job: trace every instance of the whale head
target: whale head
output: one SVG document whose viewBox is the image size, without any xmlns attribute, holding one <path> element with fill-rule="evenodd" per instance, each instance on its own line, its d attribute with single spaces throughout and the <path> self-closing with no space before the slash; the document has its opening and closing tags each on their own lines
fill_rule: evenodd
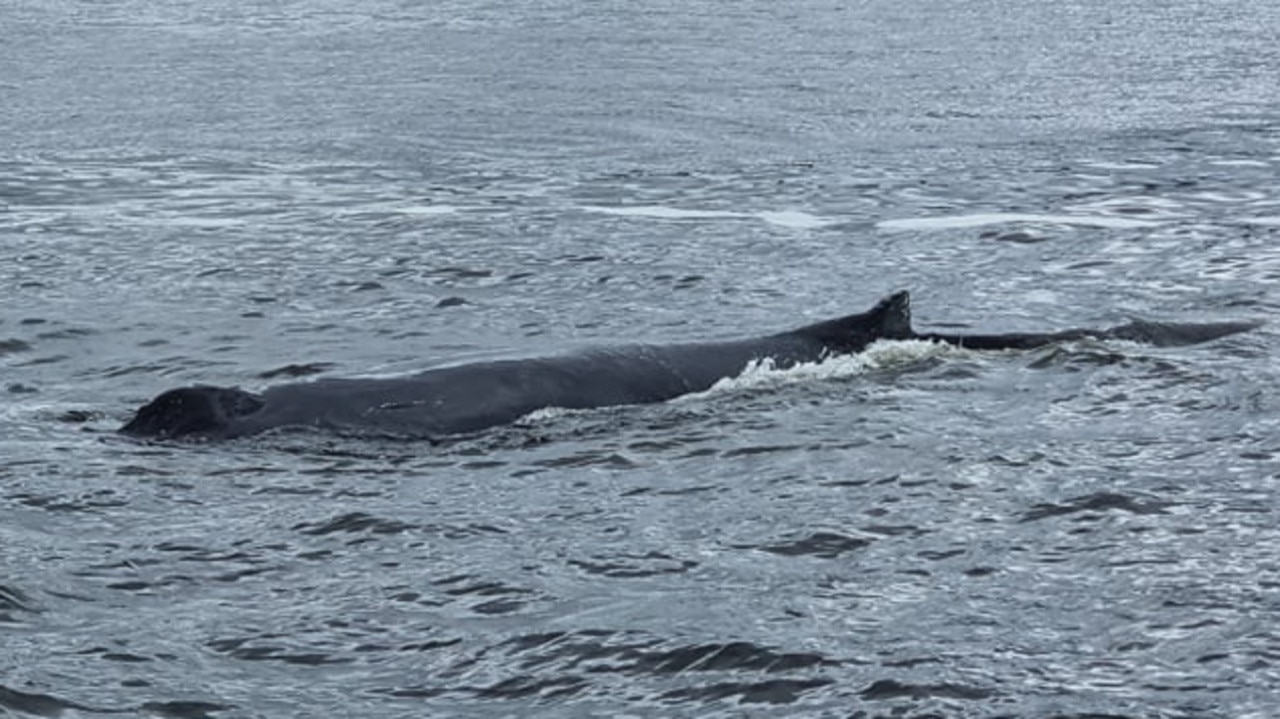
<svg viewBox="0 0 1280 719">
<path fill-rule="evenodd" d="M 138 410 L 133 419 L 120 429 L 122 433 L 140 437 L 168 438 L 185 437 L 230 437 L 233 421 L 262 409 L 263 401 L 257 396 L 239 389 L 208 386 L 193 386 L 166 391 Z"/>
</svg>

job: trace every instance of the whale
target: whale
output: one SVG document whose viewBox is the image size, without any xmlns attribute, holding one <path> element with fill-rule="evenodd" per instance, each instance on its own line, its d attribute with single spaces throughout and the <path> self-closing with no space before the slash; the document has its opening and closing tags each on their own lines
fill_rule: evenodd
<svg viewBox="0 0 1280 719">
<path fill-rule="evenodd" d="M 275 428 L 298 427 L 432 439 L 471 434 L 513 421 L 544 408 L 580 409 L 661 402 L 685 394 L 707 390 L 722 379 L 738 375 L 752 363 L 768 360 L 779 369 L 859 352 L 878 339 L 907 339 L 912 335 L 909 292 L 901 291 L 886 297 L 867 311 L 763 336 L 732 340 L 661 345 L 643 344 L 593 349 L 559 356 L 487 361 L 440 368 L 394 378 L 334 378 L 275 385 L 258 394 L 229 387 L 195 386 L 166 391 L 141 408 L 119 431 L 127 435 L 158 438 L 224 439 L 251 435 Z"/>
<path fill-rule="evenodd" d="M 235 387 L 197 385 L 168 390 L 140 408 L 119 432 L 136 438 L 203 440 L 234 439 L 277 429 L 312 429 L 339 433 L 439 440 L 472 435 L 497 426 L 511 424 L 537 410 L 550 408 L 581 409 L 663 402 L 682 395 L 704 391 L 758 363 L 767 362 L 777 370 L 858 353 L 879 340 L 926 340 L 974 350 L 1018 350 L 1089 338 L 1126 340 L 1164 346 L 1201 343 L 1255 328 L 1259 323 L 1245 321 L 1195 324 L 1137 321 L 1107 329 L 1072 329 L 1041 333 L 971 334 L 915 331 L 912 326 L 910 294 L 904 290 L 884 297 L 869 310 L 784 331 L 740 339 L 670 344 L 637 344 L 598 348 L 555 356 L 484 361 L 441 367 L 405 376 L 385 378 L 329 378 L 280 384 L 255 393 Z"/>
</svg>

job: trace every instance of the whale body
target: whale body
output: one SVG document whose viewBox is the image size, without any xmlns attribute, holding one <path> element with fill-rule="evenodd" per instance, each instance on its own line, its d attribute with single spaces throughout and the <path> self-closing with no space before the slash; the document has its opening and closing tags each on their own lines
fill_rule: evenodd
<svg viewBox="0 0 1280 719">
<path fill-rule="evenodd" d="M 905 290 L 886 297 L 868 311 L 773 334 L 737 340 L 661 345 L 627 345 L 558 356 L 481 362 L 440 368 L 396 378 L 328 379 L 275 385 L 258 394 L 234 388 L 199 385 L 166 391 L 141 408 L 119 432 L 147 438 L 227 439 L 260 433 L 275 428 L 312 428 L 339 432 L 433 439 L 463 436 L 508 423 L 543 408 L 578 409 L 659 402 L 711 388 L 717 381 L 736 376 L 753 363 L 767 360 L 780 369 L 860 352 L 876 340 L 928 340 L 981 350 L 1024 349 L 1089 337 L 1130 340 L 1168 346 L 1203 342 L 1257 327 L 1253 322 L 1194 324 L 1135 322 L 1104 330 L 1075 329 L 1046 333 L 976 334 L 918 333 L 911 326 L 910 295 Z"/>
<path fill-rule="evenodd" d="M 437 369 L 397 378 L 327 379 L 278 385 L 257 394 L 234 388 L 195 386 L 167 391 L 142 408 L 120 431 L 129 435 L 149 437 L 234 438 L 278 427 L 307 427 L 430 438 L 464 435 L 514 421 L 538 409 L 553 407 L 573 409 L 660 402 L 685 394 L 707 390 L 719 380 L 740 374 L 750 363 L 769 359 L 778 369 L 858 352 L 878 339 L 908 339 L 911 335 L 909 293 L 902 291 L 885 298 L 869 311 L 761 337 L 717 342 L 623 346 L 552 357 L 481 362 Z"/>
</svg>

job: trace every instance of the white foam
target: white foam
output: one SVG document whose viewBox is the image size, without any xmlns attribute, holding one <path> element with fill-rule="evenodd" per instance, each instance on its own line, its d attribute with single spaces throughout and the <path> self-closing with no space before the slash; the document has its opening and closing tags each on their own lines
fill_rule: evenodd
<svg viewBox="0 0 1280 719">
<path fill-rule="evenodd" d="M 1116 229 L 1146 228 L 1160 226 L 1158 222 L 1128 218 L 1091 215 L 1035 214 L 1021 213 L 979 213 L 946 217 L 908 218 L 880 221 L 876 226 L 883 230 L 910 230 L 931 231 L 968 228 L 1002 224 L 1023 223 L 1055 224 Z"/>
<path fill-rule="evenodd" d="M 610 207 L 600 206 L 582 206 L 583 211 L 619 216 L 669 220 L 733 219 L 751 218 L 751 215 L 736 212 L 722 211 L 688 210 L 660 205 L 643 206 Z"/>
<path fill-rule="evenodd" d="M 1115 162 L 1097 161 L 1095 162 L 1086 162 L 1083 166 L 1111 171 L 1136 170 L 1151 170 L 1158 169 L 1158 165 L 1148 163 L 1136 162 Z"/>
<path fill-rule="evenodd" d="M 770 224 L 793 229 L 813 229 L 835 224 L 836 220 L 827 219 L 803 212 L 791 210 L 771 211 L 757 213 L 757 217 Z"/>
<path fill-rule="evenodd" d="M 704 400 L 708 397 L 750 389 L 776 387 L 857 376 L 875 369 L 906 364 L 942 354 L 964 351 L 947 344 L 922 340 L 880 340 L 871 344 L 861 353 L 832 357 L 820 362 L 804 363 L 785 369 L 777 369 L 772 359 L 768 358 L 751 363 L 738 375 L 722 379 L 706 390 L 679 396 L 669 401 L 675 403 Z M 535 409 L 517 421 L 539 423 L 570 415 L 592 411 L 555 407 Z"/>
<path fill-rule="evenodd" d="M 516 420 L 519 424 L 549 422 L 561 417 L 578 413 L 582 413 L 588 410 L 576 410 L 559 407 L 547 407 L 534 410 Z"/>
<path fill-rule="evenodd" d="M 707 390 L 682 396 L 672 401 L 687 401 L 725 393 L 757 388 L 765 388 L 851 377 L 863 374 L 870 370 L 900 365 L 954 351 L 952 346 L 923 340 L 881 340 L 871 344 L 861 353 L 832 357 L 820 362 L 804 363 L 784 369 L 777 369 L 772 359 L 767 358 L 750 364 L 738 375 L 720 380 Z"/>
<path fill-rule="evenodd" d="M 1258 167 L 1265 168 L 1270 166 L 1269 162 L 1247 159 L 1224 159 L 1212 161 L 1208 164 L 1225 167 Z"/>
</svg>

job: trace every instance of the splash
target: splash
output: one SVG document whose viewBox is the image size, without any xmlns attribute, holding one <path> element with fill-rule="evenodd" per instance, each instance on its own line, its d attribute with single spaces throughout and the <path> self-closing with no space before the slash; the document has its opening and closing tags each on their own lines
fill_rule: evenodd
<svg viewBox="0 0 1280 719">
<path fill-rule="evenodd" d="M 862 353 L 832 357 L 820 362 L 804 363 L 780 370 L 771 358 L 765 358 L 749 363 L 739 375 L 722 379 L 706 390 L 683 395 L 670 399 L 670 403 L 699 402 L 711 397 L 757 389 L 770 389 L 787 386 L 855 377 L 874 370 L 906 365 L 923 359 L 966 351 L 946 344 L 923 340 L 881 340 L 869 345 Z M 596 411 L 600 408 L 579 410 L 556 407 L 548 407 L 535 410 L 521 418 L 518 423 L 542 423 L 566 416 Z"/>
<path fill-rule="evenodd" d="M 870 345 L 861 353 L 831 357 L 819 362 L 803 363 L 780 370 L 771 358 L 764 358 L 751 363 L 738 375 L 720 380 L 707 390 L 678 397 L 672 401 L 691 401 L 728 392 L 737 392 L 750 389 L 770 388 L 853 377 L 875 370 L 904 365 L 957 351 L 955 347 L 926 340 L 880 340 Z"/>
</svg>

